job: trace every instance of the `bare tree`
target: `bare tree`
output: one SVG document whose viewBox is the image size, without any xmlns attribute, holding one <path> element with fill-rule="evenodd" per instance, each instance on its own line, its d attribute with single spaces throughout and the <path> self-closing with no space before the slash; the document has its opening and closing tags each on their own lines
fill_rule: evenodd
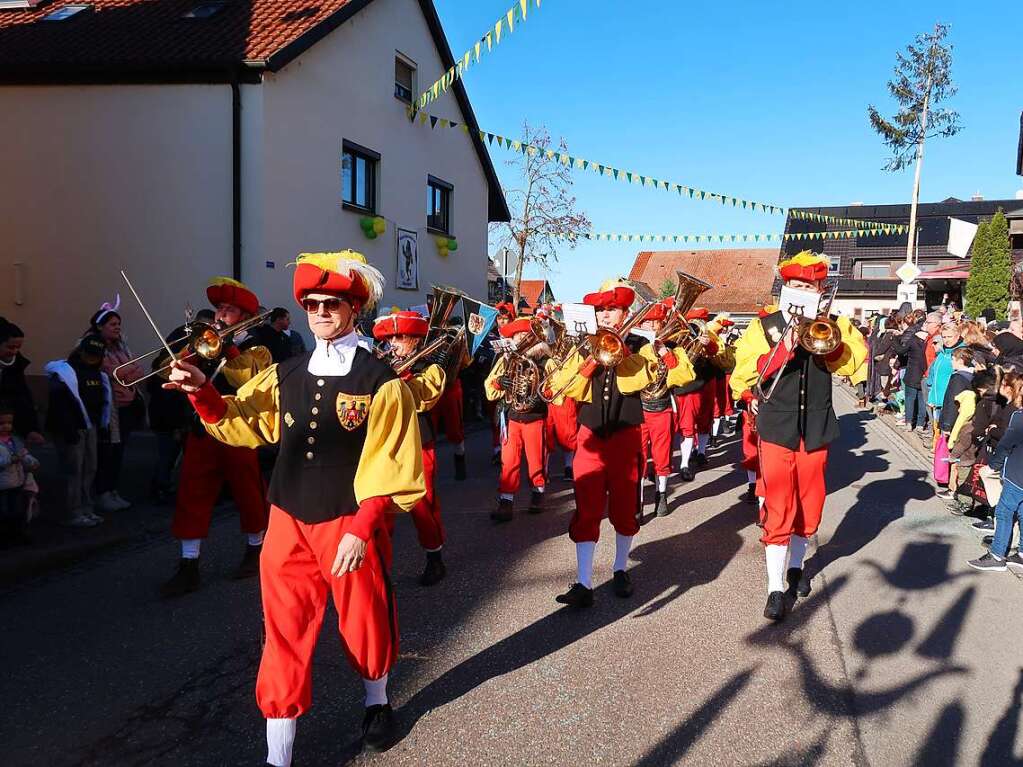
<svg viewBox="0 0 1023 767">
<path fill-rule="evenodd" d="M 522 135 L 523 152 L 507 162 L 521 173 L 519 186 L 504 190 L 511 212 L 511 221 L 494 224 L 490 232 L 496 236 L 498 247 L 508 247 L 518 254 L 513 301 L 518 306 L 523 266 L 528 262 L 547 267 L 558 260 L 558 250 L 562 247 L 574 248 L 580 235 L 589 230 L 590 222 L 585 214 L 577 210 L 575 197 L 570 194 L 572 182 L 570 165 L 561 158 L 567 157 L 567 147 L 562 139 L 557 150 L 551 150 L 551 137 L 544 127 L 532 128 L 526 122 Z"/>
<path fill-rule="evenodd" d="M 906 260 L 911 263 L 916 239 L 916 219 L 925 142 L 927 138 L 954 136 L 961 129 L 957 112 L 935 107 L 939 103 L 954 95 L 957 90 L 951 79 L 952 45 L 944 43 L 949 27 L 938 23 L 932 33 L 918 35 L 913 43 L 907 46 L 906 54 L 898 53 L 894 79 L 888 82 L 888 90 L 901 107 L 892 120 L 885 119 L 873 105 L 867 107 L 872 126 L 892 152 L 892 156 L 883 168 L 889 171 L 898 171 L 907 167 L 914 159 L 916 163 Z"/>
</svg>

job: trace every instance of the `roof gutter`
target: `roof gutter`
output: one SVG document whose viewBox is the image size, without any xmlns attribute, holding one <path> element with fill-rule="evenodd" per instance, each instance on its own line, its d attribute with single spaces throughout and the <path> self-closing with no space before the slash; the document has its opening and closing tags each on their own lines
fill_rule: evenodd
<svg viewBox="0 0 1023 767">
<path fill-rule="evenodd" d="M 233 278 L 240 281 L 242 277 L 242 229 L 241 130 L 241 97 L 239 80 L 235 74 L 231 81 L 232 109 L 232 274 Z"/>
</svg>

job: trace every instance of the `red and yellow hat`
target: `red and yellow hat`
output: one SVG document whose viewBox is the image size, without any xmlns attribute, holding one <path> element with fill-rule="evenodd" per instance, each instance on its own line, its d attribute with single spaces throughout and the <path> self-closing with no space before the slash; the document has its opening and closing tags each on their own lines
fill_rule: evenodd
<svg viewBox="0 0 1023 767">
<path fill-rule="evenodd" d="M 711 330 L 717 331 L 734 325 L 734 323 L 730 318 L 729 312 L 719 312 L 709 324 Z"/>
<path fill-rule="evenodd" d="M 584 296 L 582 303 L 593 306 L 597 309 L 628 309 L 634 301 L 635 295 L 633 288 L 625 286 L 617 286 L 610 289 L 588 294 Z"/>
<path fill-rule="evenodd" d="M 381 341 L 397 335 L 408 335 L 418 337 L 424 337 L 428 334 L 429 326 L 427 319 L 415 311 L 401 311 L 379 317 L 374 321 L 373 332 L 373 337 L 377 340 Z"/>
<path fill-rule="evenodd" d="M 794 256 L 779 263 L 777 269 L 779 277 L 784 281 L 798 279 L 812 282 L 825 280 L 827 278 L 830 260 L 826 255 L 814 253 L 808 250 L 804 250 Z"/>
<path fill-rule="evenodd" d="M 686 314 L 686 320 L 701 320 L 708 321 L 710 317 L 708 308 L 703 307 L 690 309 Z"/>
<path fill-rule="evenodd" d="M 250 315 L 256 315 L 259 310 L 259 300 L 255 293 L 243 283 L 227 277 L 215 277 L 209 282 L 206 292 L 209 302 L 215 307 L 221 304 L 229 304 L 237 307 Z"/>
<path fill-rule="evenodd" d="M 499 314 L 507 316 L 511 318 L 515 318 L 517 314 L 514 304 L 510 302 L 501 302 L 496 305 L 495 308 Z"/>
<path fill-rule="evenodd" d="M 502 337 L 509 338 L 513 337 L 516 333 L 523 332 L 529 332 L 532 327 L 532 321 L 527 317 L 521 317 L 512 321 L 501 327 L 499 331 Z"/>
<path fill-rule="evenodd" d="M 373 307 L 380 299 L 383 293 L 384 277 L 378 270 L 369 264 L 363 255 L 351 250 L 329 253 L 303 253 L 298 256 L 293 281 L 293 290 L 296 301 L 300 302 L 307 293 L 318 293 L 349 298 L 356 307 Z"/>
</svg>

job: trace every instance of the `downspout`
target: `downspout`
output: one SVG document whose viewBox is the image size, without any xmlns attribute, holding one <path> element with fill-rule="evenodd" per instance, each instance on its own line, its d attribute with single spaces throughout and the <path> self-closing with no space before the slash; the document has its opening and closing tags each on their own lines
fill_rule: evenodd
<svg viewBox="0 0 1023 767">
<path fill-rule="evenodd" d="M 231 80 L 232 100 L 232 246 L 232 275 L 235 280 L 242 280 L 242 216 L 241 197 L 242 191 L 241 168 L 241 94 L 237 74 Z"/>
</svg>

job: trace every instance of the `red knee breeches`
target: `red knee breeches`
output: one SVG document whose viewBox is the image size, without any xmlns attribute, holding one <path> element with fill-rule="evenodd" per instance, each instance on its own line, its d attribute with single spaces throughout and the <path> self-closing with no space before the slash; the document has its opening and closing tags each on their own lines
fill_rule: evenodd
<svg viewBox="0 0 1023 767">
<path fill-rule="evenodd" d="M 207 537 L 213 508 L 226 481 L 239 513 L 242 532 L 257 533 L 267 528 L 268 507 L 265 484 L 259 466 L 257 453 L 254 449 L 228 446 L 207 435 L 188 434 L 184 447 L 175 512 L 172 524 L 172 534 L 179 539 L 199 539 Z"/>
<path fill-rule="evenodd" d="M 390 539 L 383 524 L 368 543 L 365 561 L 358 570 L 335 578 L 330 572 L 340 540 L 355 519 L 353 515 L 314 525 L 302 523 L 277 507 L 273 507 L 260 561 L 260 577 L 266 636 L 256 684 L 256 699 L 261 711 L 266 718 L 295 718 L 307 711 L 311 702 L 311 663 L 329 594 L 333 598 L 338 616 L 342 645 L 350 664 L 365 679 L 379 679 L 389 671 L 398 653 L 397 615 L 389 577 Z"/>
<path fill-rule="evenodd" d="M 825 474 L 828 455 L 827 446 L 808 452 L 801 442 L 799 450 L 792 450 L 760 439 L 759 446 L 761 478 L 758 487 L 765 500 L 760 513 L 764 528 L 761 540 L 765 545 L 787 545 L 792 534 L 808 538 L 816 532 L 820 523 L 826 495 Z"/>
<path fill-rule="evenodd" d="M 759 465 L 757 440 L 758 440 L 756 432 L 750 427 L 750 416 L 748 412 L 743 414 L 742 421 L 742 457 L 741 464 L 744 469 L 751 471 L 758 471 Z"/>
<path fill-rule="evenodd" d="M 431 415 L 436 432 L 441 434 L 441 423 L 445 436 L 450 444 L 459 444 L 464 441 L 463 414 L 463 393 L 461 381 L 456 379 L 445 391 L 436 405 L 431 411 Z"/>
<path fill-rule="evenodd" d="M 699 390 L 676 396 L 676 403 L 677 415 L 676 428 L 683 437 L 693 437 L 701 433 L 705 434 L 710 432 L 713 409 L 713 382 L 708 382 Z"/>
<path fill-rule="evenodd" d="M 713 413 L 714 418 L 733 415 L 734 411 L 730 391 L 729 382 L 730 374 L 723 377 L 713 379 L 713 394 L 714 398 Z"/>
<path fill-rule="evenodd" d="M 656 476 L 669 476 L 671 472 L 671 459 L 674 413 L 670 408 L 660 412 L 650 412 L 644 411 L 644 422 L 642 426 L 642 465 L 645 469 L 648 454 L 652 456 Z"/>
<path fill-rule="evenodd" d="M 576 508 L 569 530 L 571 540 L 575 542 L 597 542 L 600 524 L 606 510 L 612 526 L 620 535 L 633 536 L 638 532 L 639 526 L 636 517 L 641 504 L 640 491 L 640 478 L 642 455 L 640 426 L 634 426 L 621 429 L 606 438 L 599 438 L 585 426 L 580 425 L 574 467 L 574 489 Z"/>
<path fill-rule="evenodd" d="M 426 490 L 426 494 L 413 508 L 410 513 L 417 532 L 418 540 L 422 548 L 428 551 L 440 549 L 443 545 L 445 536 L 441 516 L 440 504 L 435 491 L 436 459 L 434 444 L 432 442 L 422 448 L 424 475 Z"/>
<path fill-rule="evenodd" d="M 502 447 L 501 464 L 500 493 L 513 494 L 518 490 L 520 478 L 521 455 L 525 451 L 527 468 L 532 486 L 537 488 L 545 486 L 546 438 L 546 424 L 542 418 L 526 423 L 509 419 L 507 423 L 507 439 Z"/>
<path fill-rule="evenodd" d="M 557 446 L 565 451 L 574 452 L 577 447 L 577 434 L 578 430 L 577 409 L 575 401 L 567 398 L 562 405 L 549 405 L 547 419 L 547 441 L 550 450 Z"/>
</svg>

